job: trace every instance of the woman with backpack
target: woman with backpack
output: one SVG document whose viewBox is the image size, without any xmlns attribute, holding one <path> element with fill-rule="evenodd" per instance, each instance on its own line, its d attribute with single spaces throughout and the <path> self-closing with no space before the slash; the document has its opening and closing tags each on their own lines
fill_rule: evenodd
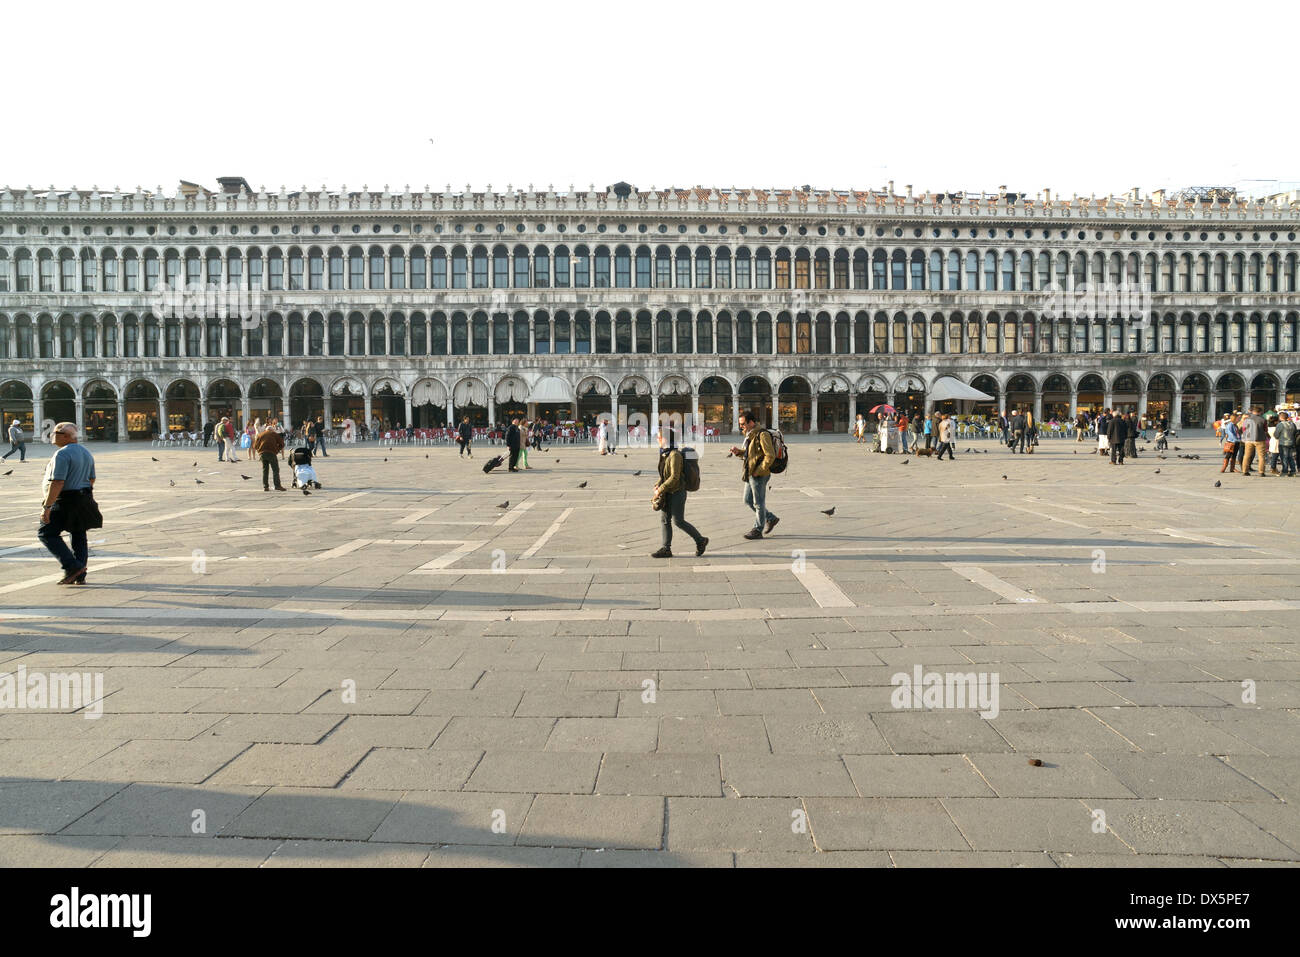
<svg viewBox="0 0 1300 957">
<path fill-rule="evenodd" d="M 687 466 L 684 453 L 675 447 L 675 431 L 671 428 L 660 428 L 658 439 L 661 451 L 658 466 L 659 480 L 652 495 L 652 507 L 661 513 L 663 547 L 649 556 L 653 558 L 671 558 L 672 524 L 695 540 L 696 556 L 702 556 L 710 539 L 701 535 L 696 528 L 685 519 L 685 510 L 688 493 Z M 696 470 L 695 482 L 698 489 L 698 465 L 693 465 Z"/>
</svg>

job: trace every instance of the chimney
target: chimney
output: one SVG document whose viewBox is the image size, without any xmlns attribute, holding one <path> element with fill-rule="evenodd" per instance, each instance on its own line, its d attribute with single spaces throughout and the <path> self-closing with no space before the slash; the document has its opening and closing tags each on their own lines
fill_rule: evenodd
<svg viewBox="0 0 1300 957">
<path fill-rule="evenodd" d="M 888 192 L 890 196 L 894 195 L 895 186 L 893 179 L 888 182 Z"/>
<path fill-rule="evenodd" d="M 908 199 L 912 198 L 913 194 L 913 184 L 907 184 L 905 188 L 906 188 Z"/>
<path fill-rule="evenodd" d="M 221 192 L 227 194 L 237 194 L 243 192 L 252 192 L 251 188 L 245 178 L 237 176 L 229 176 L 225 177 L 218 177 L 217 180 L 221 187 Z"/>
<path fill-rule="evenodd" d="M 1151 195 L 1152 201 L 1158 204 L 1162 204 L 1164 201 L 1165 193 L 1165 189 L 1157 189 Z"/>
<path fill-rule="evenodd" d="M 1050 203 L 1051 201 L 1051 189 L 1046 187 L 1043 191 L 1045 202 Z"/>
</svg>

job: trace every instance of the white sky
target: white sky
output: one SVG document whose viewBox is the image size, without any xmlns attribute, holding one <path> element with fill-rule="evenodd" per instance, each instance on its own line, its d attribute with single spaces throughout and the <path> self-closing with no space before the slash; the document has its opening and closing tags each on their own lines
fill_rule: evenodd
<svg viewBox="0 0 1300 957">
<path fill-rule="evenodd" d="M 1270 192 L 1255 180 L 1300 181 L 1300 128 L 1295 119 L 1295 41 L 1300 5 L 1286 2 L 925 2 L 876 3 L 688 0 L 425 3 L 286 2 L 9 4 L 0 29 L 10 108 L 0 132 L 0 185 L 174 188 L 180 178 L 214 187 L 218 175 L 243 175 L 255 187 L 473 187 L 605 185 L 624 179 L 637 186 L 856 187 L 914 184 L 917 191 L 995 190 L 1103 193 L 1225 183 Z"/>
</svg>

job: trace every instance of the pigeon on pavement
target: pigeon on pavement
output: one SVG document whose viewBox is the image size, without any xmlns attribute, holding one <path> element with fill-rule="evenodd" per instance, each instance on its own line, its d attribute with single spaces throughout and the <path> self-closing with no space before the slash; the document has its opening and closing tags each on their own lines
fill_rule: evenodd
<svg viewBox="0 0 1300 957">
<path fill-rule="evenodd" d="M 822 514 L 829 516 L 833 516 L 836 510 L 834 506 L 826 510 L 822 510 Z"/>
</svg>

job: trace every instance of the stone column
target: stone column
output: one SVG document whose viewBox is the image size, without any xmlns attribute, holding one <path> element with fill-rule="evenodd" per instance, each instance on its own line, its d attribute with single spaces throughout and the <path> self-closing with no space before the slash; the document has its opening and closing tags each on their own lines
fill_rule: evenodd
<svg viewBox="0 0 1300 957">
<path fill-rule="evenodd" d="M 332 396 L 330 392 L 326 391 L 323 398 L 323 407 L 325 428 L 329 429 L 333 428 L 332 410 Z"/>
<path fill-rule="evenodd" d="M 857 393 L 854 391 L 850 393 L 850 401 L 849 420 L 851 428 L 856 428 L 856 419 L 858 411 Z M 927 400 L 927 412 L 932 405 L 932 400 Z"/>
<path fill-rule="evenodd" d="M 1181 427 L 1182 415 L 1182 391 L 1174 391 L 1172 398 L 1170 420 L 1170 425 L 1171 429 L 1176 430 Z"/>
<path fill-rule="evenodd" d="M 1043 421 L 1043 394 L 1041 390 L 1036 390 L 1034 400 L 1034 416 L 1035 426 Z"/>
<path fill-rule="evenodd" d="M 80 397 L 75 398 L 75 420 L 78 436 L 84 439 L 84 400 Z"/>
<path fill-rule="evenodd" d="M 1077 417 L 1079 411 L 1078 404 L 1078 393 L 1077 389 L 1072 389 L 1070 393 L 1070 412 L 1072 416 Z"/>
<path fill-rule="evenodd" d="M 895 394 L 891 391 L 886 393 L 886 404 L 893 407 L 895 403 Z"/>
<path fill-rule="evenodd" d="M 496 417 L 495 404 L 495 394 L 489 393 L 487 402 L 488 422 L 489 427 L 495 424 Z"/>
<path fill-rule="evenodd" d="M 1147 403 L 1148 399 L 1146 390 L 1144 389 L 1139 393 L 1138 402 L 1138 407 L 1137 411 L 1139 419 L 1145 418 L 1147 411 Z"/>
<path fill-rule="evenodd" d="M 372 403 L 371 396 L 368 390 L 364 393 L 364 401 L 363 414 L 364 420 L 362 424 L 368 431 L 372 416 Z M 286 424 L 286 429 L 289 427 Z"/>
<path fill-rule="evenodd" d="M 811 411 L 810 434 L 817 434 L 819 431 L 819 420 L 818 416 L 819 404 L 819 399 L 818 394 L 814 392 L 811 398 Z"/>
<path fill-rule="evenodd" d="M 699 406 L 699 399 L 698 392 L 692 392 L 692 399 L 690 427 L 691 431 L 690 436 L 694 438 L 694 430 L 700 425 Z M 699 432 L 702 434 L 702 427 Z"/>
<path fill-rule="evenodd" d="M 251 420 L 251 411 L 250 400 L 246 391 L 241 397 L 242 423 L 243 427 L 247 427 Z"/>
<path fill-rule="evenodd" d="M 127 435 L 125 413 L 125 399 L 119 395 L 116 405 L 117 417 L 117 438 L 119 442 L 123 442 L 127 441 Z"/>
<path fill-rule="evenodd" d="M 614 445 L 617 445 L 619 423 L 618 408 L 618 393 L 611 388 L 610 398 L 611 404 L 610 408 L 611 418 L 611 426 L 615 441 Z"/>
<path fill-rule="evenodd" d="M 404 406 L 405 412 L 404 425 L 407 429 L 411 428 L 412 410 L 411 398 L 409 394 L 404 395 Z"/>
<path fill-rule="evenodd" d="M 166 413 L 166 399 L 164 394 L 160 392 L 158 403 L 159 408 L 158 423 L 158 435 L 163 436 L 167 435 L 169 430 Z"/>
<path fill-rule="evenodd" d="M 651 420 L 649 432 L 649 438 L 653 441 L 658 432 L 659 427 L 658 406 L 658 397 L 657 393 L 652 393 L 651 398 Z"/>
<path fill-rule="evenodd" d="M 42 440 L 43 404 L 39 389 L 33 389 L 33 418 L 32 441 L 37 442 Z"/>
<path fill-rule="evenodd" d="M 731 416 L 731 426 L 732 434 L 739 433 L 739 414 L 740 412 L 738 387 L 733 387 L 731 406 L 732 415 Z"/>
<path fill-rule="evenodd" d="M 448 389 L 446 404 L 446 419 L 448 426 L 455 426 L 455 411 L 452 391 Z"/>
<path fill-rule="evenodd" d="M 1113 394 L 1108 385 L 1103 396 L 1103 403 L 1105 408 L 1109 409 L 1113 409 Z"/>
</svg>

